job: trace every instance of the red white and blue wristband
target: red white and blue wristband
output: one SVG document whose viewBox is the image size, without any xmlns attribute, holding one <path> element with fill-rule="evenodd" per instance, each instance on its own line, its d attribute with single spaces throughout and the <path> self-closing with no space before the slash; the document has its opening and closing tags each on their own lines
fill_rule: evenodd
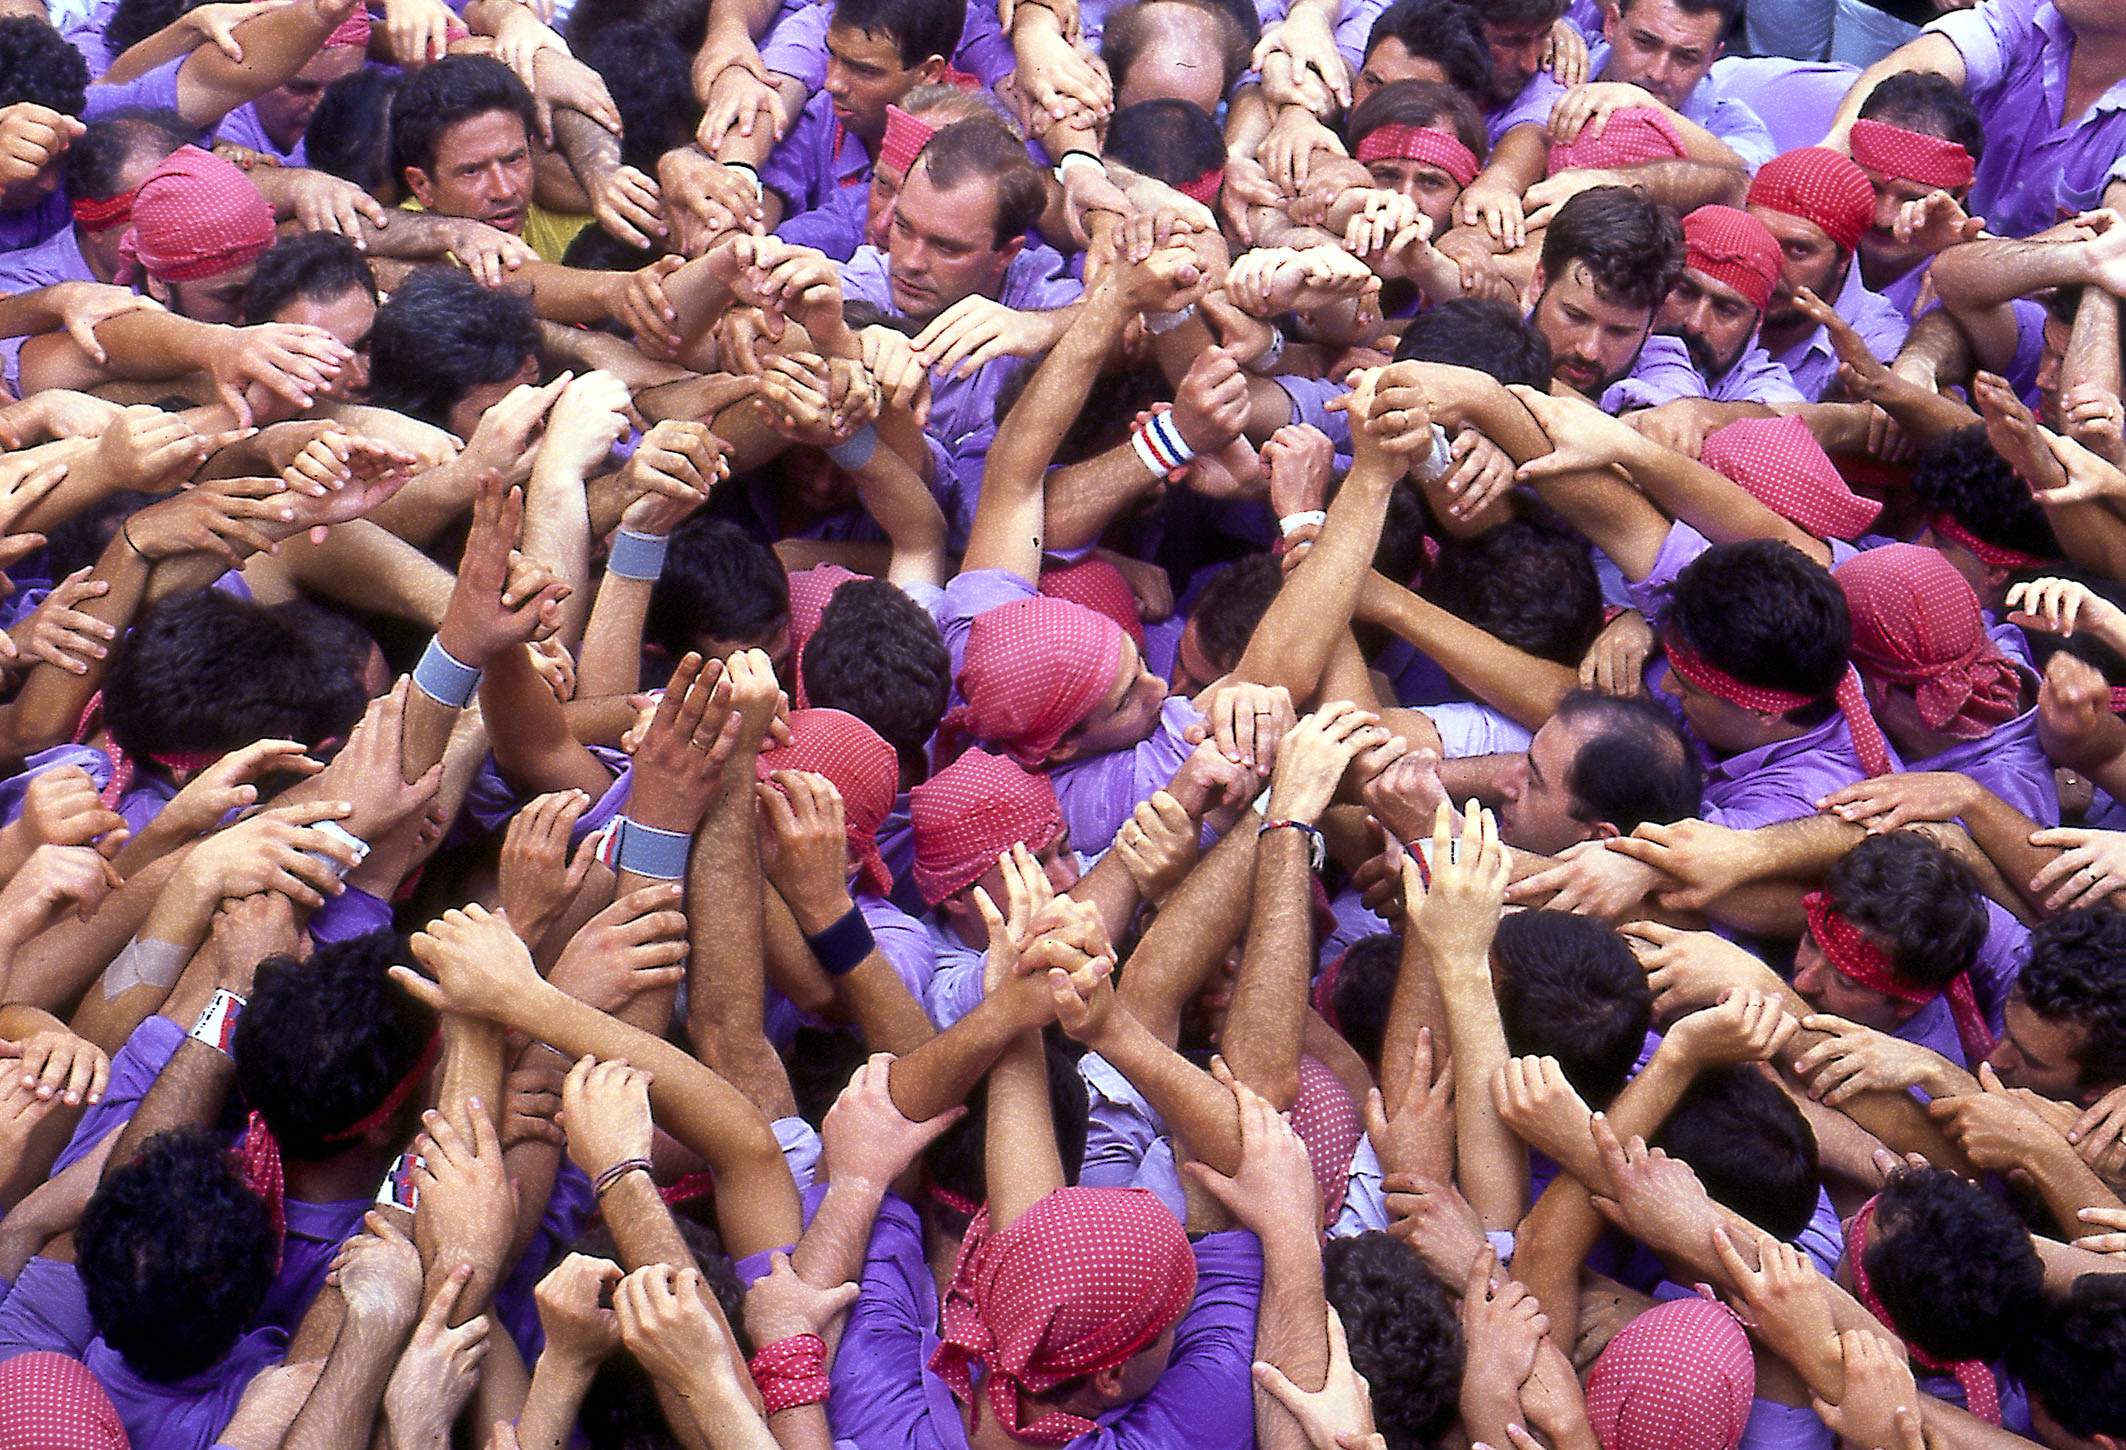
<svg viewBox="0 0 2126 1450">
<path fill-rule="evenodd" d="M 230 1056 L 236 1025 L 248 999 L 226 989 L 217 989 L 208 1005 L 203 1011 L 188 1034 L 189 1038 Z"/>
<path fill-rule="evenodd" d="M 1149 421 L 1132 430 L 1132 445 L 1140 459 L 1155 476 L 1169 476 L 1186 467 L 1196 456 L 1196 451 L 1182 438 L 1170 408 L 1154 411 Z"/>
</svg>

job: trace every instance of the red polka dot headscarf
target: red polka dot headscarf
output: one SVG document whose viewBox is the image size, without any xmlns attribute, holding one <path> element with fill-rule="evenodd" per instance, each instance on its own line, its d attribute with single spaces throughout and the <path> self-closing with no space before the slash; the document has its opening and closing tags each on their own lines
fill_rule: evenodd
<svg viewBox="0 0 2126 1450">
<path fill-rule="evenodd" d="M 894 748 L 858 717 L 833 708 L 795 710 L 788 720 L 793 737 L 789 745 L 761 751 L 756 762 L 757 777 L 765 781 L 775 771 L 801 771 L 819 774 L 832 782 L 843 801 L 847 847 L 859 870 L 859 883 L 880 897 L 890 894 L 893 880 L 879 853 L 875 834 L 892 810 L 899 781 L 899 762 Z"/>
<path fill-rule="evenodd" d="M 949 711 L 941 728 L 947 739 L 957 736 L 988 742 L 1030 768 L 1042 765 L 1056 745 L 1105 701 L 1119 673 L 1125 636 L 1121 626 L 1104 615 L 1068 600 L 1038 596 L 1010 602 L 981 614 L 972 623 L 957 683 L 965 703 Z"/>
<path fill-rule="evenodd" d="M 129 1439 L 121 1419 L 104 1388 L 82 1363 L 57 1353 L 38 1351 L 23 1354 L 0 1364 L 0 1450 L 128 1450 Z"/>
<path fill-rule="evenodd" d="M 1800 416 L 1740 419 L 1706 436 L 1699 459 L 1708 467 L 1734 481 L 1762 503 L 1819 538 L 1855 539 L 1874 523 L 1883 505 L 1854 494 Z"/>
<path fill-rule="evenodd" d="M 2015 666 L 1988 637 L 1979 600 L 1965 578 L 1935 550 L 1911 544 L 1896 544 L 1862 553 L 1838 567 L 1833 574 L 1846 595 L 1852 623 L 1852 657 L 1865 678 L 1912 689 L 1924 724 L 1958 739 L 1978 740 L 2019 714 L 2023 681 Z"/>
<path fill-rule="evenodd" d="M 1876 195 L 1864 172 L 1852 159 L 1823 147 L 1808 147 L 1784 153 L 1761 167 L 1748 192 L 1747 203 L 1801 218 L 1819 225 L 1838 245 L 1850 253 L 1873 222 Z"/>
<path fill-rule="evenodd" d="M 1031 773 L 1011 761 L 974 748 L 910 791 L 910 812 L 915 850 L 913 876 L 926 904 L 933 906 L 980 879 L 1004 852 L 1021 843 L 1036 854 L 1062 833 L 1064 822 L 1054 787 L 1045 775 Z"/>
<path fill-rule="evenodd" d="M 1588 1413 L 1602 1450 L 1736 1450 L 1747 1424 L 1755 1389 L 1755 1364 L 1746 1333 L 1733 1312 L 1707 1298 L 1685 1298 L 1663 1303 L 1637 1317 L 1611 1340 L 1591 1370 L 1585 1391 Z"/>
<path fill-rule="evenodd" d="M 169 156 L 137 187 L 132 207 L 132 225 L 121 242 L 121 255 L 159 281 L 184 283 L 222 275 L 256 260 L 274 242 L 275 230 L 272 210 L 246 175 L 236 166 L 195 146 L 183 146 Z"/>
</svg>

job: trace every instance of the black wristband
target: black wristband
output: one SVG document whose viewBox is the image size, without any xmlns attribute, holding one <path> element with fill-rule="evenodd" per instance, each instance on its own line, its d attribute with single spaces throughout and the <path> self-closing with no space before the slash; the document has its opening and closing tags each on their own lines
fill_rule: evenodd
<svg viewBox="0 0 2126 1450">
<path fill-rule="evenodd" d="M 847 913 L 819 933 L 804 935 L 807 945 L 824 970 L 831 976 L 843 976 L 852 971 L 875 950 L 875 942 L 871 931 L 859 908 L 853 904 Z"/>
</svg>

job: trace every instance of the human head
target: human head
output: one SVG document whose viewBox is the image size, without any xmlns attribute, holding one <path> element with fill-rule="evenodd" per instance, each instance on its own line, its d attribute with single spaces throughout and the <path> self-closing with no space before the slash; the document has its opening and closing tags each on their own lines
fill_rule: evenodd
<svg viewBox="0 0 2126 1450">
<path fill-rule="evenodd" d="M 1651 700 L 1583 690 L 1570 693 L 1536 733 L 1522 762 L 1508 771 L 1500 786 L 1505 798 L 1499 813 L 1501 837 L 1518 849 L 1549 855 L 1584 840 L 1626 835 L 1645 822 L 1670 823 L 1696 814 L 1701 802 L 1702 772 L 1696 755 L 1667 711 Z"/>
<path fill-rule="evenodd" d="M 1681 109 L 1721 53 L 1725 38 L 1742 10 L 1742 0 L 1614 0 L 1605 17 L 1604 35 L 1611 45 L 1611 55 L 1600 80 L 1640 86 L 1669 108 Z"/>
<path fill-rule="evenodd" d="M 1757 500 L 1818 538 L 1858 539 L 1873 524 L 1883 508 L 1879 502 L 1854 495 L 1801 417 L 1741 418 L 1706 435 L 1700 450 L 1700 462 L 1742 487 Z"/>
<path fill-rule="evenodd" d="M 893 209 L 914 160 L 938 129 L 962 120 L 994 120 L 1019 140 L 1022 136 L 1015 123 L 1006 116 L 990 91 L 964 91 L 949 84 L 926 84 L 911 88 L 896 105 L 889 105 L 882 137 L 875 156 L 866 209 L 865 241 L 883 253 L 889 249 Z"/>
<path fill-rule="evenodd" d="M 1708 205 L 1690 213 L 1681 224 L 1686 243 L 1686 263 L 1657 318 L 1657 330 L 1681 338 L 1700 374 L 1712 382 L 1726 377 L 1750 347 L 1782 272 L 1781 249 L 1766 229 L 1746 213 L 1726 206 Z"/>
<path fill-rule="evenodd" d="M 1112 78 L 1116 106 L 1126 107 L 1148 99 L 1169 98 L 1187 101 L 1208 113 L 1215 111 L 1248 66 L 1260 27 L 1242 19 L 1243 8 L 1252 20 L 1253 8 L 1223 4 L 1216 0 L 1141 0 L 1108 13 L 1099 50 Z"/>
<path fill-rule="evenodd" d="M 195 134 L 175 112 L 128 108 L 97 119 L 67 150 L 64 163 L 66 187 L 75 220 L 77 240 L 94 273 L 101 279 L 115 279 L 122 267 L 121 243 L 132 221 L 132 209 L 138 187 L 165 158 L 194 139 Z"/>
<path fill-rule="evenodd" d="M 2023 675 L 1989 637 L 1979 601 L 1971 586 L 1939 552 L 1913 544 L 1894 544 L 1859 553 L 1833 572 L 1847 599 L 1852 622 L 1852 655 L 1874 707 L 1892 733 L 1911 743 L 1915 756 L 1934 752 L 1919 748 L 1937 734 L 1960 740 L 1979 740 L 2022 713 Z"/>
<path fill-rule="evenodd" d="M 1755 1365 L 1746 1332 L 1731 1310 L 1710 1299 L 1687 1297 L 1659 1304 L 1637 1316 L 1611 1339 L 1589 1371 L 1586 1390 L 1588 1414 L 1602 1450 L 1733 1450 L 1741 1441 L 1751 1410 L 1756 1380 Z"/>
<path fill-rule="evenodd" d="M 1319 1010 L 1377 1074 L 1380 1064 L 1386 1022 L 1399 973 L 1402 950 L 1401 937 L 1382 931 L 1353 942 L 1316 980 L 1314 999 Z"/>
<path fill-rule="evenodd" d="M 1418 80 L 1450 86 L 1481 107 L 1494 105 L 1490 52 L 1475 13 L 1453 0 L 1398 0 L 1379 15 L 1368 35 L 1363 63 L 1353 88 L 1354 102 L 1361 104 L 1379 87 L 1401 80 Z"/>
<path fill-rule="evenodd" d="M 90 77 L 82 54 L 43 18 L 17 15 L 0 18 L 0 107 L 29 102 L 77 119 L 83 114 Z M 62 163 L 56 159 L 42 168 L 36 176 L 10 183 L 0 193 L 0 212 L 22 212 L 40 205 L 60 184 Z"/>
<path fill-rule="evenodd" d="M 1068 600 L 1105 615 L 1120 626 L 1141 651 L 1145 643 L 1144 625 L 1137 600 L 1127 579 L 1114 564 L 1094 554 L 1071 563 L 1052 565 L 1041 570 L 1036 589 L 1043 596 Z"/>
<path fill-rule="evenodd" d="M 1575 667 L 1602 629 L 1602 596 L 1589 545 L 1579 534 L 1517 518 L 1469 539 L 1444 541 L 1423 583 L 1423 597 L 1522 651 Z"/>
<path fill-rule="evenodd" d="M 328 85 L 320 98 L 305 141 L 305 151 L 313 168 L 353 182 L 385 204 L 394 204 L 400 195 L 398 178 L 392 166 L 391 111 L 402 75 L 383 68 L 363 69 Z"/>
<path fill-rule="evenodd" d="M 1453 1299 L 1410 1244 L 1376 1229 L 1351 1237 L 1332 1237 L 1323 1245 L 1323 1293 L 1343 1324 L 1352 1364 L 1372 1388 L 1373 1422 L 1391 1450 L 1423 1450 L 1436 1444 L 1454 1420 L 1464 1356 L 1463 1335 Z"/>
<path fill-rule="evenodd" d="M 887 105 L 897 102 L 914 86 L 939 82 L 960 40 L 965 20 L 964 5 L 950 0 L 836 0 L 826 36 L 827 66 L 823 89 L 830 98 L 836 120 L 866 140 L 876 140 L 883 132 Z"/>
<path fill-rule="evenodd" d="M 1850 139 L 1852 154 L 1874 190 L 1875 208 L 1871 224 L 1858 246 L 1873 275 L 1887 283 L 1926 260 L 1924 244 L 1897 240 L 1894 228 L 1902 207 L 1940 190 L 1963 202 L 1968 197 L 1976 164 L 1985 150 L 1984 127 L 1976 109 L 1961 87 L 1942 75 L 1926 71 L 1895 72 L 1877 85 L 1861 106 Z"/>
<path fill-rule="evenodd" d="M 1394 361 L 1432 361 L 1477 367 L 1504 383 L 1543 387 L 1551 376 L 1552 358 L 1549 339 L 1513 305 L 1500 299 L 1457 298 L 1423 310 L 1405 326 L 1394 355 Z"/>
<path fill-rule="evenodd" d="M 2005 1083 L 2063 1101 L 2087 1106 L 2126 1080 L 2126 914 L 2108 906 L 2067 911 L 2040 925 L 2030 934 L 2028 957 L 2007 1004 L 2004 1033 L 1990 1061 Z"/>
<path fill-rule="evenodd" d="M 372 321 L 370 403 L 402 412 L 468 439 L 484 411 L 521 383 L 537 381 L 538 326 L 529 298 L 506 289 L 488 289 L 459 269 L 437 266 L 419 268 L 398 285 Z"/>
<path fill-rule="evenodd" d="M 1694 732 L 1717 751 L 1741 751 L 1822 722 L 1834 707 L 1830 699 L 1846 675 L 1851 626 L 1843 594 L 1826 569 L 1782 542 L 1753 540 L 1716 545 L 1693 561 L 1674 580 L 1662 621 L 1670 664 L 1666 687 L 1677 695 Z M 1744 705 L 1729 686 L 1708 682 L 1715 673 L 1752 692 L 1770 692 L 1779 704 Z M 1696 680 L 1681 672 L 1696 667 L 1690 662 L 1703 662 Z"/>
<path fill-rule="evenodd" d="M 835 788 L 843 803 L 848 860 L 863 887 L 880 898 L 892 891 L 892 875 L 880 857 L 875 835 L 893 809 L 900 767 L 892 746 L 856 716 L 839 710 L 815 707 L 793 711 L 789 716 L 790 742 L 762 750 L 756 758 L 756 774 L 764 783 L 780 771 L 810 772 L 825 777 Z"/>
<path fill-rule="evenodd" d="M 1938 550 L 1962 573 L 1988 608 L 2000 608 L 2011 572 L 2063 556 L 2047 515 L 2013 467 L 1994 450 L 1983 424 L 1974 424 L 1926 444 L 1912 470 L 1911 489 L 1929 524 L 1919 540 Z"/>
<path fill-rule="evenodd" d="M 885 580 L 859 579 L 846 582 L 833 592 L 803 650 L 800 666 L 809 702 L 814 706 L 844 710 L 869 724 L 897 751 L 905 780 L 920 779 L 924 772 L 923 751 L 945 713 L 951 682 L 950 658 L 933 617 L 898 586 Z"/>
<path fill-rule="evenodd" d="M 2115 1450 L 2126 1437 L 2126 1280 L 2110 1274 L 2086 1273 L 2076 1279 L 2066 1294 L 2050 1299 L 2014 1359 L 2017 1374 L 2029 1394 L 2034 1433 L 2053 1450 Z"/>
<path fill-rule="evenodd" d="M 1491 102 L 1495 108 L 1512 102 L 1538 71 L 1553 27 L 1566 8 L 1565 0 L 1477 0 L 1457 0 L 1478 17 L 1493 75 Z"/>
<path fill-rule="evenodd" d="M 1025 245 L 1025 236 L 1046 203 L 1042 179 L 1020 143 L 1001 124 L 979 119 L 949 124 L 932 137 L 910 169 L 894 206 L 889 236 L 889 278 L 894 305 L 912 318 L 926 319 L 970 295 L 998 296 L 1011 263 Z"/>
<path fill-rule="evenodd" d="M 1510 1050 L 1516 1055 L 1547 1055 L 1557 1058 L 1567 1080 L 1595 1107 L 1606 1107 L 1623 1088 L 1651 1025 L 1652 995 L 1643 970 L 1622 938 L 1600 921 L 1563 911 L 1534 909 L 1502 917 L 1493 945 L 1500 1017 Z"/>
<path fill-rule="evenodd" d="M 1345 124 L 1346 141 L 1354 157 L 1367 167 L 1375 185 L 1408 196 L 1433 223 L 1434 235 L 1442 235 L 1451 224 L 1453 204 L 1481 168 L 1490 151 L 1482 116 L 1468 96 L 1448 84 L 1404 79 L 1377 87 L 1353 108 Z"/>
<path fill-rule="evenodd" d="M 350 239 L 333 233 L 309 231 L 280 243 L 261 256 L 243 296 L 243 319 L 246 325 L 275 322 L 320 326 L 351 350 L 355 359 L 334 385 L 333 397 L 358 398 L 366 390 L 371 337 L 378 313 L 378 289 L 366 256 Z"/>
<path fill-rule="evenodd" d="M 170 596 L 148 607 L 125 636 L 111 666 L 103 702 L 103 720 L 114 742 L 134 761 L 158 761 L 173 770 L 196 769 L 226 753 L 262 739 L 295 739 L 313 747 L 347 734 L 366 706 L 367 696 L 348 661 L 321 657 L 302 634 L 262 605 L 215 589 Z"/>
<path fill-rule="evenodd" d="M 1848 1233 L 1848 1265 L 1857 1257 L 1856 1288 L 1865 1275 L 1864 1298 L 1878 1301 L 1890 1327 L 1909 1345 L 1939 1361 L 1993 1361 L 2002 1357 L 2026 1333 L 2038 1310 L 2043 1270 L 2027 1231 L 2007 1206 L 1949 1170 L 1931 1167 L 1893 1172 L 1879 1196 L 1857 1216 Z"/>
<path fill-rule="evenodd" d="M 1700 1071 L 1663 1124 L 1652 1144 L 1690 1165 L 1713 1200 L 1739 1214 L 1779 1240 L 1792 1241 L 1808 1227 L 1818 1203 L 1819 1148 L 1813 1131 L 1794 1103 L 1750 1064 Z"/>
<path fill-rule="evenodd" d="M 530 142 L 534 129 L 533 100 L 522 81 L 501 61 L 481 55 L 454 55 L 419 69 L 401 84 L 392 102 L 391 127 L 394 172 L 424 209 L 438 214 L 473 219 L 513 234 L 521 234 L 533 195 L 533 164 Z"/>
<path fill-rule="evenodd" d="M 1210 116 L 1192 102 L 1170 98 L 1157 98 L 1121 108 L 1110 119 L 1104 143 L 1104 155 L 1144 175 L 1162 182 L 1207 205 L 1215 205 L 1223 177 L 1226 151 L 1223 135 Z"/>
<path fill-rule="evenodd" d="M 621 161 L 654 176 L 659 155 L 692 140 L 703 110 L 693 93 L 689 76 L 691 56 L 671 35 L 646 23 L 626 22 L 601 30 L 582 57 L 604 80 L 621 118 Z"/>
<path fill-rule="evenodd" d="M 1165 695 L 1164 683 L 1146 669 L 1141 652 L 1114 620 L 1070 601 L 1036 596 L 1003 604 L 976 617 L 970 630 L 957 683 L 965 704 L 948 713 L 946 727 L 999 746 L 1028 767 L 1132 746 L 1155 730 Z"/>
<path fill-rule="evenodd" d="M 328 86 L 363 69 L 371 22 L 367 10 L 359 8 L 328 36 L 323 46 L 285 82 L 253 100 L 253 109 L 268 140 L 285 154 L 303 142 Z"/>
<path fill-rule="evenodd" d="M 1599 136 L 1588 126 L 1570 143 L 1552 144 L 1545 168 L 1550 176 L 1573 169 L 1608 169 L 1633 166 L 1652 161 L 1688 158 L 1688 149 L 1667 113 L 1652 106 L 1622 108 L 1609 114 Z"/>
<path fill-rule="evenodd" d="M 95 1375 L 79 1360 L 51 1351 L 30 1351 L 0 1363 L 0 1450 L 129 1450 L 130 1443 L 123 1420 Z"/>
<path fill-rule="evenodd" d="M 1065 826 L 1054 788 L 1046 776 L 1030 772 L 1004 758 L 976 748 L 968 751 L 910 791 L 910 817 L 915 849 L 914 878 L 926 905 L 934 907 L 978 884 L 1015 845 L 1038 855 L 1052 848 L 1064 835 Z"/>
<path fill-rule="evenodd" d="M 1813 928 L 1804 934 L 1797 950 L 1794 986 L 1816 1009 L 1891 1034 L 1973 965 L 1988 931 L 1988 916 L 1968 869 L 1952 854 L 1914 832 L 1893 832 L 1864 839 L 1833 864 L 1822 889 L 1823 903 L 1845 927 L 1859 933 L 1869 951 L 1855 951 L 1850 940 L 1828 944 L 1845 963 L 1834 961 Z"/>
<path fill-rule="evenodd" d="M 262 1303 L 275 1273 L 276 1243 L 266 1202 L 240 1177 L 235 1157 L 207 1130 L 166 1131 L 151 1138 L 132 1161 L 109 1168 L 82 1214 L 76 1236 L 77 1268 L 94 1329 L 134 1373 L 153 1384 L 172 1384 L 214 1366 L 233 1348 Z"/>
<path fill-rule="evenodd" d="M 237 1023 L 231 1053 L 244 1100 L 264 1118 L 285 1159 L 320 1163 L 355 1148 L 388 1153 L 403 1143 L 420 1111 L 437 1029 L 435 1014 L 391 981 L 388 968 L 401 957 L 393 934 L 381 930 L 342 941 L 320 943 L 303 962 L 279 954 L 260 963 L 248 1005 Z"/>
<path fill-rule="evenodd" d="M 790 596 L 788 574 L 774 552 L 728 521 L 699 514 L 671 533 L 664 570 L 653 588 L 643 635 L 675 662 L 690 650 L 720 660 L 742 649 L 758 648 L 767 652 L 781 670 L 789 655 Z"/>
<path fill-rule="evenodd" d="M 1764 321 L 1769 332 L 1812 326 L 1793 300 L 1800 290 L 1810 290 L 1828 304 L 1834 304 L 1844 283 L 1853 253 L 1873 214 L 1873 193 L 1860 169 L 1847 157 L 1824 147 L 1807 147 L 1783 153 L 1761 167 L 1747 193 L 1747 209 L 1781 245 L 1783 272 Z"/>
<path fill-rule="evenodd" d="M 1552 347 L 1554 376 L 1592 399 L 1630 372 L 1652 327 L 1656 312 L 1671 290 L 1685 258 L 1681 228 L 1673 216 L 1637 189 L 1611 186 L 1583 190 L 1566 202 L 1546 229 L 1540 259 L 1532 280 L 1539 297 L 1532 318 Z"/>
<path fill-rule="evenodd" d="M 1174 693 L 1191 696 L 1236 669 L 1254 632 L 1282 587 L 1283 572 L 1275 556 L 1253 553 L 1216 573 L 1198 596 L 1177 649 L 1172 684 Z"/>
<path fill-rule="evenodd" d="M 150 294 L 179 314 L 207 323 L 235 323 L 241 318 L 241 299 L 255 263 L 275 241 L 274 212 L 241 168 L 189 144 L 164 157 L 139 185 L 133 202 L 131 223 L 120 248 L 137 260 Z"/>
<path fill-rule="evenodd" d="M 1197 1267 L 1185 1232 L 1159 1198 L 1144 1189 L 1065 1187 L 1047 1194 L 1003 1230 L 991 1230 L 986 1215 L 978 1217 L 961 1250 L 942 1313 L 943 1341 L 929 1364 L 962 1403 L 973 1404 L 975 1371 L 986 1371 L 982 1388 L 997 1423 L 1013 1437 L 1054 1444 L 1097 1427 L 1089 1416 L 1139 1399 L 1164 1372 L 1172 1329 L 1193 1302 Z"/>
</svg>

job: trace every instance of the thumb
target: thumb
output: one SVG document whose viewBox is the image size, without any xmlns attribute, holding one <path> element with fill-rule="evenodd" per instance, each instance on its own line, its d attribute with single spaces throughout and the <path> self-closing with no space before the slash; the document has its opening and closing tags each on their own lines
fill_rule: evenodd
<svg viewBox="0 0 2126 1450">
<path fill-rule="evenodd" d="M 1364 1107 L 1364 1118 L 1367 1134 L 1377 1141 L 1384 1140 L 1388 1132 L 1388 1124 L 1385 1114 L 1383 1098 L 1378 1087 L 1369 1089 Z"/>
<path fill-rule="evenodd" d="M 2009 1091 L 1989 1062 L 1982 1061 L 1979 1066 L 1978 1074 L 1983 1090 L 1989 1093 L 2003 1094 Z"/>
<path fill-rule="evenodd" d="M 1182 1166 L 1196 1181 L 1203 1188 L 1228 1209 L 1233 1208 L 1239 1196 L 1235 1179 L 1219 1172 L 1198 1160 L 1190 1160 Z"/>
<path fill-rule="evenodd" d="M 391 979 L 416 1000 L 435 1010 L 445 1010 L 449 1005 L 447 996 L 439 985 L 409 968 L 401 965 L 394 965 L 389 968 Z"/>
<path fill-rule="evenodd" d="M 1251 1365 L 1255 1383 L 1289 1410 L 1298 1413 L 1308 1397 L 1276 1365 L 1258 1359 Z"/>
</svg>

